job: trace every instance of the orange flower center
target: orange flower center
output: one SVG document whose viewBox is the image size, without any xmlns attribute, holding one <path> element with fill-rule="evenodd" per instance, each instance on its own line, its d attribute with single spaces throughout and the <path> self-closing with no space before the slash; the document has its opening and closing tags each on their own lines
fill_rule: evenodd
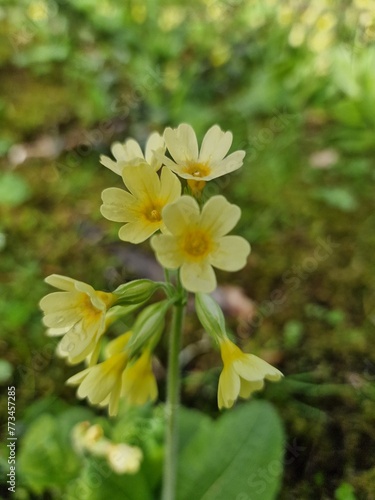
<svg viewBox="0 0 375 500">
<path fill-rule="evenodd" d="M 195 258 L 201 258 L 207 255 L 210 251 L 212 246 L 212 242 L 206 233 L 200 230 L 196 230 L 187 234 L 184 240 L 183 249 L 188 256 Z"/>
<path fill-rule="evenodd" d="M 146 207 L 145 212 L 145 216 L 148 221 L 153 223 L 158 222 L 162 220 L 161 212 L 163 207 L 158 204 L 157 204 L 150 206 Z"/>
<path fill-rule="evenodd" d="M 207 163 L 192 162 L 188 162 L 184 169 L 185 173 L 192 175 L 195 178 L 200 179 L 198 178 L 203 178 L 207 176 L 211 173 L 211 170 Z"/>
</svg>

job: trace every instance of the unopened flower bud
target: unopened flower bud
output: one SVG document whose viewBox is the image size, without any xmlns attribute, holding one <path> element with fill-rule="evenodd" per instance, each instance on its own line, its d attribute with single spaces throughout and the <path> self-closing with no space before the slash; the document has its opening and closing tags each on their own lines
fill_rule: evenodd
<svg viewBox="0 0 375 500">
<path fill-rule="evenodd" d="M 195 303 L 197 315 L 204 329 L 218 342 L 221 337 L 226 337 L 225 320 L 222 310 L 216 301 L 209 295 L 201 293 L 197 293 L 195 297 Z"/>
<path fill-rule="evenodd" d="M 126 305 L 143 303 L 149 299 L 160 285 L 159 284 L 147 279 L 138 279 L 130 282 L 119 286 L 113 293 L 117 298 L 116 304 L 121 304 Z"/>
</svg>

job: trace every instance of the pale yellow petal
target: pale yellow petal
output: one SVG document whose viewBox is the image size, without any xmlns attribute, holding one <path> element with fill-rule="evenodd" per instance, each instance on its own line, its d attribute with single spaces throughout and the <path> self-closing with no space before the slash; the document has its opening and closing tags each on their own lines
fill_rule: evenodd
<svg viewBox="0 0 375 500">
<path fill-rule="evenodd" d="M 161 164 L 166 166 L 171 170 L 179 175 L 181 174 L 179 173 L 183 173 L 184 170 L 182 166 L 178 165 L 173 161 L 169 158 L 168 158 L 164 155 L 158 155 L 156 152 L 156 155 L 159 159 L 161 163 Z"/>
<path fill-rule="evenodd" d="M 61 349 L 69 353 L 69 357 L 75 359 L 78 357 L 82 360 L 94 350 L 96 343 L 105 330 L 105 314 L 100 312 L 96 314 L 83 314 L 79 322 L 75 323 L 66 334 L 61 341 Z"/>
<path fill-rule="evenodd" d="M 102 193 L 103 204 L 100 208 L 102 215 L 109 220 L 117 222 L 132 222 L 138 220 L 139 214 L 137 210 L 136 200 L 130 193 L 118 188 L 107 188 Z"/>
<path fill-rule="evenodd" d="M 212 165 L 212 172 L 208 177 L 207 175 L 207 180 L 210 180 L 232 172 L 236 170 L 242 166 L 245 155 L 245 151 L 241 150 L 234 152 L 222 160 Z"/>
<path fill-rule="evenodd" d="M 146 240 L 160 228 L 161 222 L 150 222 L 145 219 L 134 222 L 131 222 L 121 227 L 119 231 L 119 238 L 123 241 L 130 242 L 134 244 L 138 244 Z"/>
<path fill-rule="evenodd" d="M 155 171 L 159 170 L 162 164 L 160 160 L 158 155 L 164 155 L 166 148 L 164 138 L 157 132 L 153 132 L 149 137 L 146 144 L 145 153 L 145 159 L 151 166 Z"/>
<path fill-rule="evenodd" d="M 118 142 L 114 142 L 111 147 L 111 151 L 113 155 L 117 161 L 126 161 L 127 159 L 126 151 L 125 150 L 124 145 Z"/>
<path fill-rule="evenodd" d="M 265 361 L 254 355 L 250 354 L 246 354 L 240 359 L 238 359 L 233 362 L 233 366 L 236 372 L 241 377 L 246 380 L 251 381 L 256 381 L 261 380 L 265 378 L 272 381 L 278 381 L 283 376 L 281 372 L 271 365 Z"/>
<path fill-rule="evenodd" d="M 119 378 L 116 382 L 110 394 L 108 405 L 108 412 L 109 416 L 113 416 L 117 415 L 118 411 L 120 395 L 121 391 L 121 378 Z"/>
<path fill-rule="evenodd" d="M 90 285 L 86 283 L 78 281 L 75 281 L 75 289 L 79 292 L 84 294 L 90 297 L 94 297 L 95 295 L 95 289 Z"/>
<path fill-rule="evenodd" d="M 224 367 L 219 377 L 218 396 L 218 403 L 219 409 L 226 408 L 231 408 L 238 397 L 240 389 L 240 380 L 239 378 L 231 367 Z"/>
<path fill-rule="evenodd" d="M 172 173 L 167 167 L 164 167 L 161 172 L 160 183 L 161 183 L 160 194 L 159 194 L 161 202 L 165 205 L 173 202 L 177 200 L 181 195 L 181 184 L 177 176 Z"/>
<path fill-rule="evenodd" d="M 125 185 L 134 196 L 135 198 L 143 200 L 155 200 L 157 197 L 160 190 L 160 182 L 159 177 L 149 164 L 144 164 L 128 168 L 124 168 L 122 176 Z"/>
<path fill-rule="evenodd" d="M 111 357 L 111 358 L 89 369 L 89 372 L 79 387 L 77 393 L 79 398 L 88 397 L 91 403 L 96 404 L 101 403 L 110 393 L 115 387 L 117 383 L 121 380 L 122 372 L 125 368 L 127 358 L 125 353 L 121 353 Z"/>
<path fill-rule="evenodd" d="M 45 282 L 56 288 L 66 291 L 74 291 L 75 289 L 75 285 L 74 285 L 76 280 L 73 279 L 65 276 L 56 274 L 53 274 L 45 278 Z"/>
<path fill-rule="evenodd" d="M 41 299 L 39 303 L 40 307 L 46 314 L 55 312 L 60 310 L 71 309 L 75 309 L 80 300 L 81 295 L 78 291 L 74 291 L 70 292 L 63 291 L 61 292 L 53 292 L 45 296 Z"/>
<path fill-rule="evenodd" d="M 187 228 L 198 224 L 200 217 L 200 211 L 199 206 L 196 200 L 190 196 L 181 196 L 176 202 L 165 207 L 162 212 L 163 220 L 167 228 L 172 234 L 177 235 L 183 234 Z"/>
<path fill-rule="evenodd" d="M 182 265 L 184 258 L 181 252 L 177 241 L 174 236 L 170 235 L 163 235 L 155 235 L 151 240 L 151 246 L 155 252 L 157 259 L 164 268 L 171 269 L 176 269 Z"/>
<path fill-rule="evenodd" d="M 241 209 L 237 206 L 228 202 L 225 197 L 221 195 L 217 195 L 210 198 L 205 204 L 202 210 L 201 222 L 201 226 L 209 231 L 216 238 L 223 236 L 234 228 L 241 216 Z"/>
<path fill-rule="evenodd" d="M 217 241 L 215 249 L 209 256 L 209 260 L 210 264 L 219 269 L 234 272 L 239 270 L 246 266 L 247 258 L 250 252 L 250 244 L 243 238 L 239 236 L 231 236 L 224 236 Z"/>
<path fill-rule="evenodd" d="M 189 291 L 196 293 L 212 293 L 216 287 L 216 277 L 212 267 L 206 260 L 201 262 L 184 262 L 181 267 L 181 281 L 183 286 Z"/>
<path fill-rule="evenodd" d="M 242 379 L 241 380 L 241 385 L 239 395 L 241 398 L 248 399 L 251 395 L 253 392 L 257 391 L 262 390 L 264 386 L 264 382 L 263 380 L 253 381 L 249 381 Z"/>
<path fill-rule="evenodd" d="M 117 353 L 124 352 L 126 346 L 130 340 L 132 334 L 131 332 L 127 332 L 127 333 L 121 335 L 117 337 L 108 343 L 105 350 L 105 355 L 107 359 Z"/>
<path fill-rule="evenodd" d="M 165 142 L 170 153 L 174 160 L 178 163 L 197 160 L 198 156 L 198 144 L 195 132 L 191 126 L 183 123 L 179 125 L 177 129 L 167 128 L 164 133 Z"/>
<path fill-rule="evenodd" d="M 231 131 L 223 132 L 218 125 L 214 125 L 208 130 L 203 139 L 202 144 L 200 151 L 199 157 L 199 161 L 204 162 L 216 162 L 222 160 L 228 152 L 232 143 L 232 139 L 233 137 Z"/>
<path fill-rule="evenodd" d="M 125 158 L 127 162 L 131 162 L 132 160 L 140 158 L 144 158 L 144 156 L 141 148 L 137 141 L 131 138 L 127 140 L 126 140 L 123 147 L 125 152 Z"/>
<path fill-rule="evenodd" d="M 100 158 L 100 162 L 101 164 L 115 173 L 121 176 L 122 172 L 123 169 L 126 164 L 126 162 L 122 160 L 116 161 L 114 161 L 108 157 L 101 154 Z"/>
<path fill-rule="evenodd" d="M 66 382 L 67 385 L 77 385 L 81 383 L 88 374 L 90 372 L 90 368 L 87 368 L 77 373 L 68 379 Z"/>
<path fill-rule="evenodd" d="M 72 327 L 68 326 L 70 327 L 60 327 L 62 328 L 56 327 L 58 328 L 52 327 L 47 329 L 46 334 L 47 336 L 54 337 L 65 335 L 69 330 Z"/>
<path fill-rule="evenodd" d="M 126 367 L 122 379 L 122 394 L 128 401 L 132 405 L 142 405 L 157 398 L 157 386 L 155 377 L 152 371 L 152 364 L 150 352 L 146 350 L 142 354 L 136 361 Z"/>
</svg>

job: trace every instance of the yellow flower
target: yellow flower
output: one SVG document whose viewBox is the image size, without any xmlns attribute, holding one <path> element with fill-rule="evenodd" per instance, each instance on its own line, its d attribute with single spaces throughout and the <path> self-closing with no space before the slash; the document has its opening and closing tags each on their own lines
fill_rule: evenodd
<svg viewBox="0 0 375 500">
<path fill-rule="evenodd" d="M 162 163 L 157 155 L 163 155 L 166 148 L 164 138 L 158 133 L 154 132 L 149 137 L 146 143 L 145 152 L 144 155 L 137 141 L 133 139 L 129 139 L 123 144 L 117 142 L 112 145 L 111 151 L 116 161 L 111 160 L 109 157 L 102 155 L 100 158 L 100 162 L 105 166 L 117 174 L 121 176 L 124 167 L 147 163 L 156 171 L 160 169 Z"/>
<path fill-rule="evenodd" d="M 122 391 L 121 395 L 125 397 L 129 404 L 136 406 L 137 405 L 142 405 L 150 401 L 156 401 L 158 394 L 158 390 L 156 380 L 152 368 L 152 361 L 151 352 L 147 349 L 145 349 L 139 358 L 133 363 L 129 363 L 124 371 L 122 383 Z"/>
<path fill-rule="evenodd" d="M 120 336 L 108 344 L 106 351 L 108 358 L 103 362 L 88 368 L 80 372 L 68 379 L 67 384 L 72 385 L 79 385 L 77 392 L 77 396 L 82 399 L 86 397 L 93 404 L 97 404 L 101 406 L 109 406 L 109 415 L 113 416 L 117 414 L 122 385 L 122 376 L 128 361 L 128 354 L 126 350 L 126 346 L 129 341 L 131 336 L 131 331 Z"/>
<path fill-rule="evenodd" d="M 115 303 L 116 298 L 113 294 L 95 290 L 88 284 L 63 276 L 54 274 L 44 279 L 47 283 L 63 291 L 49 294 L 40 300 L 40 306 L 44 313 L 43 323 L 48 327 L 48 335 L 53 336 L 64 335 L 58 347 L 60 352 L 64 353 L 71 363 L 79 363 L 94 351 L 98 341 L 105 330 L 105 318 L 107 310 Z"/>
<path fill-rule="evenodd" d="M 214 125 L 208 130 L 203 139 L 200 151 L 198 149 L 198 143 L 196 135 L 193 129 L 190 125 L 182 123 L 177 129 L 166 128 L 164 135 L 165 140 L 168 150 L 174 161 L 164 156 L 162 162 L 181 177 L 187 179 L 190 186 L 194 189 L 201 190 L 205 182 L 229 173 L 241 167 L 243 163 L 245 152 L 240 150 L 232 153 L 226 157 L 232 143 L 232 133 L 229 131 L 223 132 L 218 125 Z"/>
<path fill-rule="evenodd" d="M 151 241 L 151 245 L 156 253 L 157 258 L 163 267 L 171 269 L 181 268 L 180 274 L 182 283 L 187 290 L 194 292 L 210 293 L 216 288 L 216 277 L 212 266 L 227 271 L 237 271 L 244 267 L 250 251 L 250 245 L 245 239 L 239 236 L 225 236 L 237 223 L 241 214 L 240 208 L 231 204 L 222 196 L 215 196 L 209 199 L 200 213 L 199 206 L 195 199 L 189 196 L 182 196 L 178 201 L 163 210 L 163 217 L 166 227 L 172 233 L 154 236 Z"/>
<path fill-rule="evenodd" d="M 103 203 L 101 210 L 102 215 L 112 221 L 127 223 L 119 229 L 119 239 L 135 243 L 140 243 L 144 241 L 159 229 L 165 230 L 164 222 L 162 218 L 162 210 L 166 205 L 175 202 L 181 195 L 181 185 L 177 177 L 167 168 L 162 168 L 161 177 L 147 164 L 137 166 L 124 170 L 122 175 L 125 186 L 129 189 L 130 193 L 118 188 L 109 188 L 104 190 L 102 194 Z"/>
<path fill-rule="evenodd" d="M 111 444 L 108 449 L 106 454 L 108 462 L 113 471 L 119 474 L 135 474 L 139 471 L 143 458 L 143 454 L 142 450 L 138 447 L 129 445 L 124 443 L 118 444 Z"/>
<path fill-rule="evenodd" d="M 272 381 L 278 381 L 283 376 L 281 372 L 266 362 L 254 355 L 244 353 L 233 343 L 226 337 L 221 337 L 220 342 L 221 356 L 223 361 L 224 367 L 219 379 L 218 396 L 218 403 L 219 409 L 226 408 L 231 408 L 238 397 L 245 398 L 249 398 L 254 391 L 261 390 L 264 385 L 264 379 Z"/>
</svg>

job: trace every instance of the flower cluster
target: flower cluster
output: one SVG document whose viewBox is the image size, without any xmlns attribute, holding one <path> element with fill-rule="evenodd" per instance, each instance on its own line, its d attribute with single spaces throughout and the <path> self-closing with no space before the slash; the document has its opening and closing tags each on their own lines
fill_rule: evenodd
<svg viewBox="0 0 375 500">
<path fill-rule="evenodd" d="M 87 421 L 76 424 L 72 431 L 73 445 L 77 453 L 83 455 L 86 451 L 95 456 L 106 458 L 109 466 L 116 474 L 135 474 L 139 471 L 143 457 L 143 452 L 139 447 L 130 445 L 125 443 L 121 443 L 117 444 L 112 442 L 104 436 L 103 428 L 98 424 L 92 425 Z"/>
<path fill-rule="evenodd" d="M 133 138 L 128 140 L 122 145 L 117 143 L 111 148 L 117 162 L 107 157 L 101 157 L 102 164 L 121 175 L 127 191 L 117 188 L 109 188 L 103 191 L 101 212 L 108 220 L 125 223 L 119 230 L 119 239 L 137 244 L 144 241 L 160 229 L 161 233 L 152 237 L 151 244 L 158 260 L 165 269 L 181 269 L 181 281 L 185 289 L 192 292 L 212 292 L 217 285 L 213 267 L 228 271 L 237 271 L 244 267 L 250 248 L 248 242 L 239 236 L 227 236 L 239 220 L 241 213 L 239 207 L 231 204 L 222 196 L 213 196 L 200 208 L 201 194 L 206 182 L 241 168 L 245 152 L 240 150 L 227 155 L 233 139 L 231 132 L 224 132 L 216 125 L 210 128 L 203 139 L 200 151 L 195 133 L 190 125 L 182 124 L 176 129 L 166 128 L 163 138 L 153 133 L 147 141 L 145 156 Z M 191 194 L 181 196 L 182 186 L 177 176 L 187 181 L 186 191 Z M 166 157 L 166 149 L 173 159 Z M 161 169 L 160 178 L 156 172 Z"/>
<path fill-rule="evenodd" d="M 222 131 L 218 125 L 212 126 L 205 135 L 200 148 L 193 128 L 187 124 L 180 124 L 176 129 L 166 128 L 163 135 L 154 133 L 147 139 L 145 153 L 134 139 L 114 144 L 111 149 L 114 159 L 104 156 L 100 158 L 102 164 L 121 177 L 125 188 L 112 187 L 103 190 L 101 212 L 106 219 L 123 224 L 119 230 L 119 239 L 135 244 L 144 243 L 148 238 L 157 260 L 166 269 L 167 282 L 155 283 L 149 280 L 138 280 L 122 285 L 112 292 L 95 291 L 90 285 L 59 275 L 51 275 L 46 282 L 62 291 L 49 294 L 40 301 L 48 336 L 62 336 L 57 352 L 71 364 L 86 361 L 87 367 L 69 379 L 68 384 L 78 385 L 77 395 L 97 405 L 108 406 L 110 415 L 117 414 L 120 398 L 132 405 L 140 405 L 157 398 L 158 390 L 152 367 L 152 354 L 164 329 L 164 318 L 169 308 L 178 302 L 189 292 L 196 294 L 196 307 L 199 319 L 221 350 L 224 368 L 219 380 L 218 407 L 231 407 L 238 396 L 248 398 L 254 391 L 263 388 L 265 378 L 274 382 L 282 376 L 280 372 L 255 356 L 244 353 L 230 341 L 226 334 L 221 310 L 208 294 L 216 289 L 216 277 L 214 268 L 226 271 L 238 271 L 245 266 L 251 247 L 243 237 L 229 234 L 240 219 L 241 209 L 219 194 L 206 199 L 204 191 L 207 182 L 241 168 L 245 154 L 243 150 L 228 154 L 232 141 L 232 133 Z M 165 299 L 147 306 L 138 315 L 131 330 L 109 342 L 104 350 L 105 360 L 98 362 L 104 335 L 114 321 L 135 311 L 149 300 L 158 288 L 166 294 Z"/>
</svg>

